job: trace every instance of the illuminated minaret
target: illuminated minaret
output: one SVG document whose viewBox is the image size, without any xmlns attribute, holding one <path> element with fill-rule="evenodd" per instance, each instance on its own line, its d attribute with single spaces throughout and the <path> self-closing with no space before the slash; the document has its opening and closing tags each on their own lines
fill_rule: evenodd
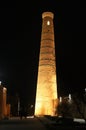
<svg viewBox="0 0 86 130">
<path fill-rule="evenodd" d="M 53 22 L 54 14 L 51 12 L 44 12 L 42 15 L 42 25 L 41 42 L 40 50 L 39 61 L 38 73 L 37 86 L 36 94 L 35 109 L 35 115 L 41 116 L 44 115 L 55 115 L 55 107 L 56 107 L 55 105 L 58 97 L 57 92 L 56 72 L 56 68 L 55 53 L 55 48 L 54 31 L 54 27 Z"/>
</svg>

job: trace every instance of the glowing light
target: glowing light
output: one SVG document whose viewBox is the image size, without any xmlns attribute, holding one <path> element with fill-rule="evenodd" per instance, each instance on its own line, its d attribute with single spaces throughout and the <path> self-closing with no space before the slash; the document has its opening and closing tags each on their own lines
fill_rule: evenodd
<svg viewBox="0 0 86 130">
<path fill-rule="evenodd" d="M 3 89 L 4 92 L 7 90 L 4 86 Z"/>
<path fill-rule="evenodd" d="M 47 21 L 47 25 L 50 25 L 50 21 Z"/>
<path fill-rule="evenodd" d="M 33 105 L 29 106 L 32 108 L 33 108 Z"/>
<path fill-rule="evenodd" d="M 62 101 L 62 97 L 59 98 L 60 104 Z"/>
<path fill-rule="evenodd" d="M 0 86 L 2 82 L 0 80 Z"/>
<path fill-rule="evenodd" d="M 34 114 L 33 116 L 27 116 L 27 118 L 34 118 Z"/>
<path fill-rule="evenodd" d="M 69 94 L 69 100 L 71 100 L 71 94 Z"/>
<path fill-rule="evenodd" d="M 73 122 L 85 123 L 85 119 L 76 118 L 72 119 L 75 121 Z"/>
<path fill-rule="evenodd" d="M 85 87 L 85 91 L 86 93 L 86 89 Z"/>
</svg>

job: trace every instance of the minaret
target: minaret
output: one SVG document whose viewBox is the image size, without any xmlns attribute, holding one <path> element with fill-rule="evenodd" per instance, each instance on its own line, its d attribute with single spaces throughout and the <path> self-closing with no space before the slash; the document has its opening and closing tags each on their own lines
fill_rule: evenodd
<svg viewBox="0 0 86 130">
<path fill-rule="evenodd" d="M 42 13 L 42 25 L 41 42 L 40 50 L 39 61 L 38 73 L 37 86 L 36 94 L 35 111 L 35 115 L 41 116 L 44 115 L 55 115 L 55 107 L 56 107 L 55 105 L 57 101 L 57 96 L 58 98 L 57 91 L 56 72 L 56 68 L 55 51 L 55 46 L 54 31 L 54 27 L 53 22 L 54 14 L 51 12 L 46 12 Z"/>
</svg>

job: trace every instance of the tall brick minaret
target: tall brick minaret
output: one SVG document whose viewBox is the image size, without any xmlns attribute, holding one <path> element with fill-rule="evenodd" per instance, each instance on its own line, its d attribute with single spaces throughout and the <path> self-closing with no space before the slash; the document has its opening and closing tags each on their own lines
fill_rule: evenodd
<svg viewBox="0 0 86 130">
<path fill-rule="evenodd" d="M 58 98 L 57 91 L 56 73 L 56 69 L 55 52 L 55 46 L 54 31 L 54 27 L 53 22 L 54 14 L 51 12 L 44 12 L 42 15 L 42 25 L 41 42 L 40 50 L 39 61 L 38 73 L 37 88 L 36 92 L 35 109 L 35 115 L 41 116 L 44 115 L 55 115 L 55 109 L 57 101 L 57 96 Z"/>
</svg>

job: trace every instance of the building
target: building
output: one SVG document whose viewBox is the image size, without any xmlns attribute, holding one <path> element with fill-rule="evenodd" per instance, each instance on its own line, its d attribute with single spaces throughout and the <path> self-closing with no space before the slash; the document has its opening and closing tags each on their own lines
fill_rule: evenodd
<svg viewBox="0 0 86 130">
<path fill-rule="evenodd" d="M 7 89 L 0 84 L 0 119 L 5 118 L 7 114 L 6 99 L 7 101 Z"/>
<path fill-rule="evenodd" d="M 7 90 L 4 86 L 3 88 L 3 117 L 6 117 L 7 115 Z"/>
<path fill-rule="evenodd" d="M 57 90 L 57 85 L 56 68 L 56 64 L 55 51 L 55 47 L 54 30 L 54 26 L 53 22 L 54 14 L 51 12 L 43 12 L 42 15 L 42 25 L 41 42 L 40 50 L 39 61 L 38 72 L 37 87 L 36 92 L 35 109 L 35 115 L 38 116 L 46 115 L 50 115 L 54 116 L 55 114 L 57 102 L 58 97 Z"/>
<path fill-rule="evenodd" d="M 3 105 L 3 88 L 0 84 L 0 119 L 2 119 L 3 115 L 3 111 L 2 113 L 3 107 L 2 108 Z"/>
<path fill-rule="evenodd" d="M 11 104 L 6 104 L 7 111 L 6 109 L 7 113 L 7 117 L 10 118 L 11 114 Z"/>
</svg>

